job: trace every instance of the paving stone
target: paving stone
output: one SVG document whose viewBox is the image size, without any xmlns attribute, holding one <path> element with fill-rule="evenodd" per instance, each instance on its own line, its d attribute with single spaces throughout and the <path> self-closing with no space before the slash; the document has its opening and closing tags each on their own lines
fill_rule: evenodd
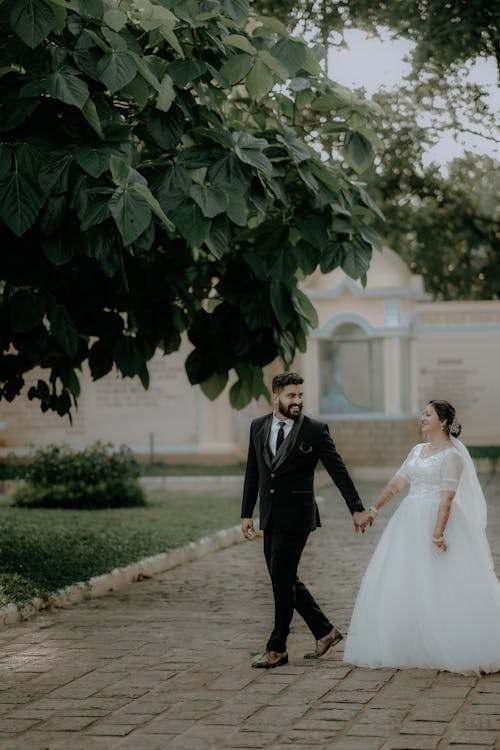
<svg viewBox="0 0 500 750">
<path fill-rule="evenodd" d="M 0 724 L 0 733 L 11 733 L 22 732 L 40 723 L 38 718 L 8 718 L 2 717 Z"/>
<path fill-rule="evenodd" d="M 409 721 L 403 724 L 400 730 L 401 734 L 420 735 L 418 734 L 440 735 L 444 734 L 448 726 L 448 722 L 437 722 L 421 720 L 422 721 Z"/>
<path fill-rule="evenodd" d="M 333 744 L 327 745 L 328 750 L 353 750 L 381 750 L 384 746 L 385 740 L 381 738 L 359 737 L 343 737 L 335 740 Z"/>
<path fill-rule="evenodd" d="M 479 744 L 492 747 L 499 738 L 498 732 L 494 731 L 455 731 L 450 740 L 450 745 L 453 749 L 456 744 L 477 745 Z"/>
<path fill-rule="evenodd" d="M 252 657 L 262 652 L 273 617 L 271 589 L 260 545 L 242 543 L 183 565 L 103 597 L 42 614 L 32 620 L 0 630 L 0 750 L 239 750 L 246 747 L 267 750 L 412 750 L 500 750 L 500 675 L 466 676 L 431 670 L 358 669 L 343 663 L 343 643 L 316 662 L 302 659 L 313 643 L 301 618 L 294 619 L 289 645 L 290 664 L 275 670 L 252 670 Z M 354 536 L 350 518 L 334 489 L 322 512 L 324 527 L 316 532 L 304 552 L 300 575 L 341 630 L 347 631 L 359 581 L 384 524 L 380 524 L 363 537 Z M 492 502 L 489 509 L 490 526 L 500 536 L 500 503 Z M 360 483 L 361 496 L 374 497 L 381 483 Z M 494 548 L 496 569 L 500 571 L 500 541 Z M 251 580 L 252 597 L 245 595 Z"/>
<path fill-rule="evenodd" d="M 79 716 L 57 716 L 49 719 L 39 726 L 39 730 L 47 732 L 72 731 L 78 731 L 91 725 L 96 719 L 95 717 Z"/>
<path fill-rule="evenodd" d="M 384 750 L 435 750 L 440 742 L 440 738 L 438 737 L 426 735 L 405 735 L 389 739 L 384 747 Z"/>
<path fill-rule="evenodd" d="M 463 699 L 458 699 L 428 700 L 426 699 L 419 703 L 410 717 L 414 720 L 445 721 L 451 721 L 463 704 Z"/>
</svg>

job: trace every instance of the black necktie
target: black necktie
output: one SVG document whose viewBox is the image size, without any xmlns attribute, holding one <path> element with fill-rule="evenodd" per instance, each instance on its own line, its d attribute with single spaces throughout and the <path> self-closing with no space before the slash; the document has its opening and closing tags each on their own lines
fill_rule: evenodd
<svg viewBox="0 0 500 750">
<path fill-rule="evenodd" d="M 284 431 L 285 422 L 281 421 L 279 423 L 278 421 L 279 427 L 279 429 L 277 434 L 276 447 L 276 451 L 277 453 L 279 449 L 285 438 Z"/>
</svg>

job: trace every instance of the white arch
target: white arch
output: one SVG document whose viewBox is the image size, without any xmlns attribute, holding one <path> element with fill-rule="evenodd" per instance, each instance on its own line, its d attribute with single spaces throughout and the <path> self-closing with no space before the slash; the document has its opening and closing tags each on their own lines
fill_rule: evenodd
<svg viewBox="0 0 500 750">
<path fill-rule="evenodd" d="M 383 337 L 385 334 L 384 329 L 378 329 L 373 326 L 367 318 L 357 313 L 344 312 L 336 314 L 318 328 L 311 332 L 311 338 L 323 339 L 327 338 L 331 338 L 335 330 L 342 325 L 349 323 L 357 326 L 363 330 L 367 337 L 374 338 Z"/>
</svg>

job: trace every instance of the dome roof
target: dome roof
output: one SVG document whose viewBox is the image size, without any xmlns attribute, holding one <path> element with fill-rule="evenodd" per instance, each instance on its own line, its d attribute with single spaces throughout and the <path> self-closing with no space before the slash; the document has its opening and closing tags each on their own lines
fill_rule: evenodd
<svg viewBox="0 0 500 750">
<path fill-rule="evenodd" d="M 420 278 L 412 273 L 407 265 L 396 252 L 385 246 L 382 251 L 374 250 L 367 274 L 367 284 L 365 290 L 385 289 L 390 288 L 413 289 L 420 286 Z M 342 269 L 338 268 L 331 272 L 324 275 L 318 268 L 305 282 L 304 288 L 320 292 L 332 291 L 338 287 L 348 278 Z M 352 283 L 363 289 L 361 282 L 350 279 Z"/>
</svg>

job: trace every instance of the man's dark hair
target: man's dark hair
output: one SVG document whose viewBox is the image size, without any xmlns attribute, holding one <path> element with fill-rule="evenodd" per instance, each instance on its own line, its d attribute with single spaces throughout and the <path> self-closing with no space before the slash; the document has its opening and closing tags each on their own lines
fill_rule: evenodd
<svg viewBox="0 0 500 750">
<path fill-rule="evenodd" d="M 289 385 L 301 385 L 304 381 L 303 377 L 297 373 L 291 372 L 285 372 L 277 375 L 273 377 L 272 384 L 272 389 L 273 393 L 280 392 L 285 387 Z"/>
</svg>

